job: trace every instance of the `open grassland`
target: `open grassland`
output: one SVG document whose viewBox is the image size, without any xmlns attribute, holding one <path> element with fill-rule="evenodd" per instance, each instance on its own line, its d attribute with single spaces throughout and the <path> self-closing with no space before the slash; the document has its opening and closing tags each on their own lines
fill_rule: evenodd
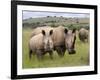
<svg viewBox="0 0 100 80">
<path fill-rule="evenodd" d="M 69 55 L 67 51 L 65 53 L 64 57 L 60 58 L 57 53 L 58 52 L 54 51 L 53 58 L 53 60 L 51 60 L 49 55 L 48 54 L 48 53 L 45 55 L 41 61 L 38 61 L 36 55 L 33 55 L 31 61 L 29 58 L 29 51 L 28 44 L 30 37 L 30 35 L 32 31 L 32 29 L 30 29 L 26 28 L 28 29 L 23 29 L 22 36 L 22 67 L 25 68 L 40 68 L 55 67 L 60 67 L 75 66 L 82 66 L 89 65 L 89 43 L 82 43 L 79 39 L 77 35 L 75 47 L 76 49 L 76 54 Z"/>
<path fill-rule="evenodd" d="M 79 27 L 83 27 L 87 29 L 89 28 L 89 18 L 84 18 L 86 17 L 82 18 L 73 18 L 61 17 L 53 16 L 55 17 L 51 16 L 47 17 L 49 16 L 45 17 L 42 17 L 38 18 L 40 17 L 35 18 L 31 18 L 23 20 L 23 27 L 26 28 L 30 28 L 28 27 L 33 28 L 40 26 L 44 26 L 48 25 L 49 26 L 56 27 L 60 25 L 66 26 L 70 29 L 74 28 L 79 29 L 81 28 Z"/>
</svg>

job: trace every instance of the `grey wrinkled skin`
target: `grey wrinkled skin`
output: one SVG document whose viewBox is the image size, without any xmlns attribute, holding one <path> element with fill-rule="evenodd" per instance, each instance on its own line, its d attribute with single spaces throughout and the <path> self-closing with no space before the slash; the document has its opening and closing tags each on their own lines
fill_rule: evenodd
<svg viewBox="0 0 100 80">
<path fill-rule="evenodd" d="M 79 37 L 80 41 L 84 42 L 88 42 L 89 35 L 89 31 L 84 28 L 81 28 L 79 31 Z"/>
<path fill-rule="evenodd" d="M 43 55 L 48 52 L 49 52 L 50 57 L 52 60 L 53 56 L 52 58 L 53 48 L 53 42 L 51 36 L 53 34 L 53 30 L 49 30 L 47 34 L 47 31 L 43 30 L 42 29 L 41 33 L 38 34 L 31 37 L 29 43 L 29 56 L 30 60 L 31 58 L 32 53 L 34 53 L 38 56 L 37 57 L 39 60 L 42 59 Z"/>
</svg>

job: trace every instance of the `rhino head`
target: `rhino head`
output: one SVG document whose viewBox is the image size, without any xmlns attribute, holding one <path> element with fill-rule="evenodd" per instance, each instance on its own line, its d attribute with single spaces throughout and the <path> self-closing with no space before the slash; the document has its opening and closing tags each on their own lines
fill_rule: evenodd
<svg viewBox="0 0 100 80">
<path fill-rule="evenodd" d="M 44 49 L 45 51 L 49 51 L 53 49 L 53 42 L 51 36 L 53 34 L 53 30 L 48 31 L 42 30 L 43 38 Z"/>
<path fill-rule="evenodd" d="M 70 29 L 70 31 L 67 29 L 64 30 L 65 34 L 65 44 L 67 51 L 68 49 L 69 54 L 73 54 L 76 53 L 75 46 L 76 36 L 76 32 L 75 34 L 76 30 L 77 29 L 73 29 L 72 32 Z"/>
</svg>

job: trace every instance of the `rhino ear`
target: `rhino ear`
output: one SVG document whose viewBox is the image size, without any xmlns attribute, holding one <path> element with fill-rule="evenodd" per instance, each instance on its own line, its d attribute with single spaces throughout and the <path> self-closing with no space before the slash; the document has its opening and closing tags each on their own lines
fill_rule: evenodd
<svg viewBox="0 0 100 80">
<path fill-rule="evenodd" d="M 68 33 L 68 29 L 66 29 L 64 31 L 66 35 Z"/>
<path fill-rule="evenodd" d="M 50 35 L 54 34 L 53 33 L 53 30 L 50 30 Z"/>
<path fill-rule="evenodd" d="M 45 35 L 45 31 L 43 30 L 42 29 L 42 34 Z"/>
<path fill-rule="evenodd" d="M 72 31 L 72 33 L 75 33 L 76 31 L 75 27 Z"/>
</svg>

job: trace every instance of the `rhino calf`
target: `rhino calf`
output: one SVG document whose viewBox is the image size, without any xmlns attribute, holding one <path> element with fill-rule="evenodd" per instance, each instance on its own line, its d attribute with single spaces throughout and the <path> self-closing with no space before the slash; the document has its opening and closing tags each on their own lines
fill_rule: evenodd
<svg viewBox="0 0 100 80">
<path fill-rule="evenodd" d="M 34 52 L 37 56 L 38 59 L 41 59 L 45 53 L 49 52 L 50 58 L 52 59 L 53 43 L 51 36 L 53 34 L 53 30 L 47 31 L 50 33 L 46 33 L 46 31 L 45 30 L 41 30 L 41 33 L 38 34 L 32 37 L 31 38 L 29 42 L 29 58 L 31 59 L 32 52 Z"/>
</svg>

